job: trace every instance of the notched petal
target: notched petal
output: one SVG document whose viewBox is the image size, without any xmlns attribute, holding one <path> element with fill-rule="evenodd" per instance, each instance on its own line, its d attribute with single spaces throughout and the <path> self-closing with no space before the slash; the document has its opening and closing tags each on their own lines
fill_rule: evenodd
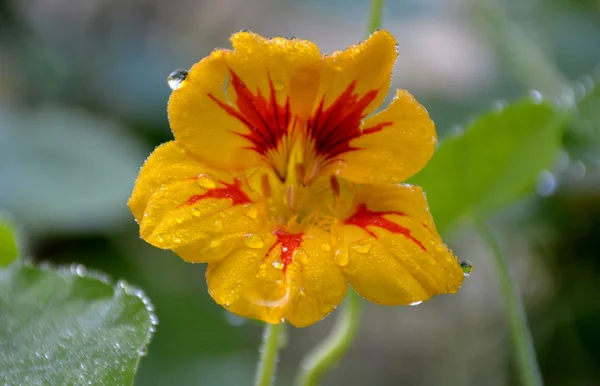
<svg viewBox="0 0 600 386">
<path fill-rule="evenodd" d="M 424 301 L 437 294 L 454 293 L 460 288 L 464 277 L 458 261 L 442 241 L 434 226 L 423 192 L 420 188 L 407 185 L 391 186 L 361 185 L 356 187 L 354 202 L 342 225 L 335 227 L 333 231 L 337 241 L 336 260 L 353 287 L 364 297 L 377 303 L 391 305 L 401 304 L 409 305 Z"/>
</svg>

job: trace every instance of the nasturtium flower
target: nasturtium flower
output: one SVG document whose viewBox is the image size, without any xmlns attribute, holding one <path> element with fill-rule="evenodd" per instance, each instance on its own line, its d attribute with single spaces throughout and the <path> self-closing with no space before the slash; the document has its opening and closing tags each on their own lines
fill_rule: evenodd
<svg viewBox="0 0 600 386">
<path fill-rule="evenodd" d="M 437 133 L 427 112 L 407 91 L 399 90 L 387 108 L 375 114 L 387 93 L 396 56 L 396 40 L 386 31 L 374 32 L 365 42 L 326 56 L 310 41 L 277 37 L 268 39 L 244 30 L 231 36 L 233 49 L 217 49 L 186 72 L 181 72 L 168 104 L 169 120 L 175 139 L 158 147 L 143 165 L 128 205 L 139 223 L 141 237 L 153 246 L 172 250 L 187 262 L 208 263 L 206 274 L 209 292 L 215 301 L 236 314 L 273 323 L 285 320 L 296 326 L 306 326 L 321 320 L 343 300 L 349 284 L 364 298 L 383 305 L 414 305 L 440 293 L 456 293 L 464 277 L 459 262 L 439 237 L 422 188 L 401 183 L 425 166 L 434 151 Z"/>
</svg>

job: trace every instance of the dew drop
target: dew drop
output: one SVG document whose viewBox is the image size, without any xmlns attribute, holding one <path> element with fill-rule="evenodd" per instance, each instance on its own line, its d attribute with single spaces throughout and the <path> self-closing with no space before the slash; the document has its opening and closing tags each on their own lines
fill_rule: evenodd
<svg viewBox="0 0 600 386">
<path fill-rule="evenodd" d="M 348 251 L 346 248 L 342 248 L 337 250 L 335 254 L 335 258 L 339 266 L 344 267 L 348 265 L 350 260 L 349 257 Z"/>
<path fill-rule="evenodd" d="M 473 266 L 471 262 L 467 260 L 460 260 L 459 264 L 462 270 L 465 277 L 471 276 L 470 275 L 473 269 Z"/>
<path fill-rule="evenodd" d="M 79 264 L 75 264 L 71 266 L 70 271 L 74 274 L 81 277 L 85 276 L 87 273 L 87 268 L 84 266 Z"/>
<path fill-rule="evenodd" d="M 216 248 L 221 245 L 221 241 L 219 240 L 213 240 L 209 245 L 210 248 Z"/>
<path fill-rule="evenodd" d="M 549 196 L 553 194 L 556 190 L 558 184 L 555 176 L 550 172 L 546 170 L 542 170 L 538 175 L 536 185 L 536 190 L 539 195 L 544 196 Z"/>
<path fill-rule="evenodd" d="M 158 325 L 159 323 L 159 321 L 156 315 L 152 313 L 151 315 L 150 313 L 150 321 L 152 325 Z"/>
<path fill-rule="evenodd" d="M 301 296 L 306 296 L 306 291 L 304 287 L 301 287 L 299 292 Z"/>
<path fill-rule="evenodd" d="M 419 305 L 423 303 L 423 301 L 416 301 L 411 303 L 410 302 L 409 306 L 415 306 Z"/>
<path fill-rule="evenodd" d="M 180 218 L 176 218 L 175 221 L 177 224 L 182 224 L 183 222 L 184 221 Z"/>
<path fill-rule="evenodd" d="M 321 247 L 322 250 L 325 251 L 329 251 L 331 250 L 331 246 L 328 244 L 323 244 Z"/>
<path fill-rule="evenodd" d="M 371 243 L 360 243 L 362 244 L 358 244 L 352 245 L 353 252 L 354 251 L 360 254 L 366 254 L 370 251 L 371 247 Z"/>
<path fill-rule="evenodd" d="M 177 237 L 174 237 L 172 241 L 176 244 L 180 244 L 182 242 L 181 238 Z"/>
<path fill-rule="evenodd" d="M 147 353 L 147 347 L 145 346 L 143 346 L 139 348 L 137 352 L 140 356 L 145 356 Z"/>
<path fill-rule="evenodd" d="M 197 176 L 197 182 L 199 186 L 203 188 L 208 190 L 210 189 L 214 189 L 216 186 L 216 182 L 213 176 L 206 174 L 202 173 Z"/>
<path fill-rule="evenodd" d="M 176 90 L 181 87 L 182 83 L 186 79 L 188 75 L 188 71 L 181 69 L 173 71 L 168 77 L 167 80 L 169 86 L 172 90 Z"/>
<path fill-rule="evenodd" d="M 192 209 L 191 214 L 192 212 L 192 216 L 197 218 L 201 216 L 201 212 L 197 209 Z"/>
<path fill-rule="evenodd" d="M 273 88 L 278 91 L 282 91 L 284 88 L 284 83 L 278 80 L 274 80 L 273 83 Z"/>
<path fill-rule="evenodd" d="M 267 266 L 266 263 L 262 263 L 259 265 L 259 269 L 263 270 L 266 269 Z"/>
<path fill-rule="evenodd" d="M 254 206 L 250 206 L 246 212 L 245 211 L 246 216 L 252 219 L 256 219 L 258 214 L 258 211 L 256 207 Z"/>
<path fill-rule="evenodd" d="M 572 85 L 573 91 L 575 95 L 576 100 L 581 100 L 587 94 L 587 90 L 585 85 L 581 82 L 574 82 Z"/>
<path fill-rule="evenodd" d="M 241 316 L 232 313 L 228 311 L 225 311 L 225 319 L 229 325 L 236 327 L 238 327 L 244 325 L 248 320 L 245 318 Z"/>
<path fill-rule="evenodd" d="M 260 235 L 251 233 L 252 234 L 247 234 L 244 238 L 244 243 L 250 248 L 255 249 L 259 249 L 265 246 L 263 239 Z"/>
<path fill-rule="evenodd" d="M 220 220 L 215 220 L 214 224 L 215 230 L 215 231 L 219 231 L 222 230 L 223 226 L 223 222 Z"/>
<path fill-rule="evenodd" d="M 494 112 L 499 113 L 503 111 L 507 105 L 507 102 L 504 100 L 497 100 L 493 102 L 491 108 Z"/>
<path fill-rule="evenodd" d="M 586 168 L 585 164 L 581 161 L 577 160 L 572 162 L 571 163 L 568 167 L 567 172 L 571 177 L 576 179 L 580 179 L 584 177 L 586 173 Z"/>
<path fill-rule="evenodd" d="M 533 102 L 538 104 L 542 102 L 543 101 L 543 97 L 542 93 L 537 90 L 530 90 L 529 93 L 529 97 Z"/>
<path fill-rule="evenodd" d="M 284 266 L 282 262 L 278 261 L 273 261 L 272 265 L 277 269 L 283 269 Z"/>
</svg>

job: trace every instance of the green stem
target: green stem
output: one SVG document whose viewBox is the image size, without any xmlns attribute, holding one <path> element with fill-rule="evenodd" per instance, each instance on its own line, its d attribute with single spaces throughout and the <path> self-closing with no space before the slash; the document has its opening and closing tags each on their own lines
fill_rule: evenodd
<svg viewBox="0 0 600 386">
<path fill-rule="evenodd" d="M 527 386 L 540 386 L 543 384 L 538 365 L 532 338 L 527 323 L 526 317 L 517 287 L 511 277 L 507 260 L 493 234 L 484 221 L 476 220 L 477 226 L 482 239 L 486 242 L 492 253 L 496 267 L 498 278 L 508 315 L 509 327 L 511 338 L 513 343 L 522 381 L 522 385 Z"/>
<path fill-rule="evenodd" d="M 317 385 L 324 372 L 336 364 L 347 351 L 354 340 L 358 330 L 360 315 L 360 297 L 355 293 L 353 289 L 350 289 L 347 294 L 345 302 L 331 333 L 324 341 L 310 352 L 301 363 L 299 372 L 296 378 L 296 384 L 299 386 L 313 386 Z"/>
<path fill-rule="evenodd" d="M 563 91 L 568 84 L 568 81 L 540 47 L 519 25 L 511 21 L 504 2 L 495 0 L 472 0 L 467 4 L 473 20 L 502 57 L 506 59 L 506 65 L 511 68 L 516 77 L 526 86 L 541 91 L 542 93 L 557 94 Z"/>
<path fill-rule="evenodd" d="M 285 327 L 283 323 L 275 324 L 269 324 L 267 323 L 264 330 L 262 346 L 260 352 L 260 358 L 258 363 L 255 382 L 255 386 L 271 386 L 273 381 L 277 360 L 281 337 Z"/>
<path fill-rule="evenodd" d="M 371 0 L 371 7 L 368 28 L 368 34 L 373 32 L 381 27 L 382 17 L 382 11 L 384 0 Z"/>
</svg>

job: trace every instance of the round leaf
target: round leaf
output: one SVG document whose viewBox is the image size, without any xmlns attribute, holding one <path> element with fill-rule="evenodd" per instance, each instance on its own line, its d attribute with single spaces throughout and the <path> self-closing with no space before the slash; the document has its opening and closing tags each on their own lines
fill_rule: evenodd
<svg viewBox="0 0 600 386">
<path fill-rule="evenodd" d="M 48 268 L 36 268 L 17 263 L 0 270 L 0 373 L 4 385 L 131 385 L 141 356 L 145 354 L 156 320 L 149 300 L 139 291 L 122 282 L 114 286 L 101 279 L 87 276 L 83 266 L 75 266 L 71 269 L 56 270 Z"/>
</svg>

